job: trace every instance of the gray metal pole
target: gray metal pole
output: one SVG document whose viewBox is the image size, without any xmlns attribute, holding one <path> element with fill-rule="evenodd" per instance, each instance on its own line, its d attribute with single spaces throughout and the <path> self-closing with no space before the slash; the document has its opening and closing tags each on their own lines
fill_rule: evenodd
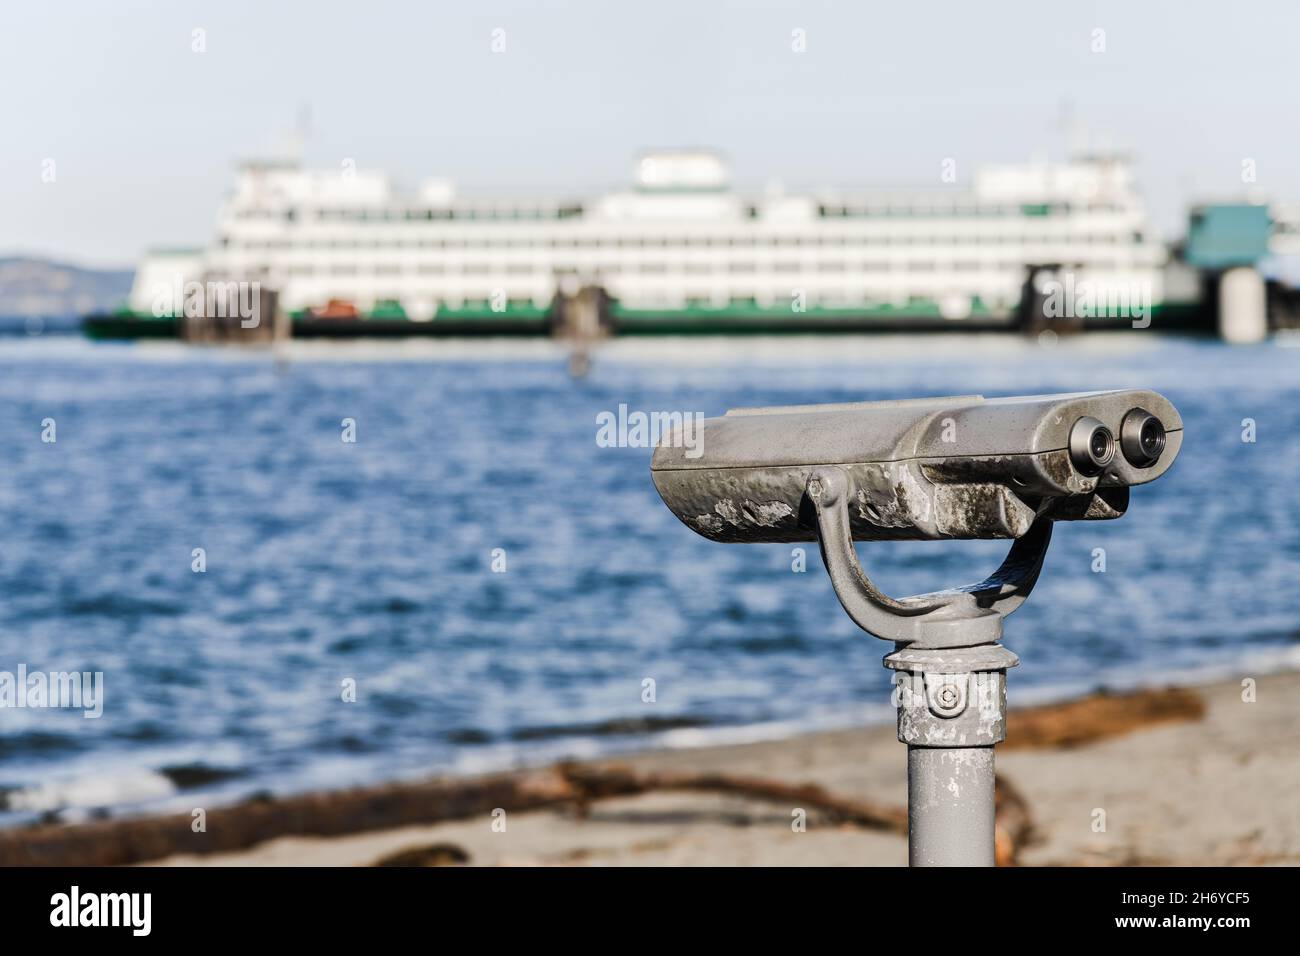
<svg viewBox="0 0 1300 956">
<path fill-rule="evenodd" d="M 909 862 L 911 866 L 994 866 L 994 804 L 995 782 L 993 747 L 937 748 L 908 746 Z"/>
<path fill-rule="evenodd" d="M 1005 738 L 1006 670 L 1018 664 L 1018 657 L 998 644 L 953 649 L 901 648 L 884 658 L 885 667 L 897 672 L 895 681 L 899 739 L 908 746 L 909 861 L 911 866 L 995 866 L 995 770 L 994 745 Z"/>
</svg>

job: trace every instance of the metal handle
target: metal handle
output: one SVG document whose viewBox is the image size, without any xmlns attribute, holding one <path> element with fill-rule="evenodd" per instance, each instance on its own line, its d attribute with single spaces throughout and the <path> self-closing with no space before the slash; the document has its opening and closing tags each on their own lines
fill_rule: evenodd
<svg viewBox="0 0 1300 956">
<path fill-rule="evenodd" d="M 1022 605 L 1037 581 L 1051 537 L 1051 520 L 1040 516 L 1025 535 L 1014 542 L 1006 558 L 994 573 L 977 584 L 900 599 L 891 598 L 879 590 L 862 570 L 853 542 L 849 516 L 850 484 L 847 472 L 836 465 L 815 469 L 808 481 L 805 492 L 816 512 L 820 550 L 838 599 L 853 621 L 872 636 L 904 646 L 923 648 L 961 648 L 997 642 L 1002 634 L 1002 619 Z"/>
</svg>

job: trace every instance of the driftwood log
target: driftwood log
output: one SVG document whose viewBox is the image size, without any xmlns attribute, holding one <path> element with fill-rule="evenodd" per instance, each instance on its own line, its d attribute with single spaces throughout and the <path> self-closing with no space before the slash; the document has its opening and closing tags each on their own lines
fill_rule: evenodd
<svg viewBox="0 0 1300 956">
<path fill-rule="evenodd" d="M 1201 694 L 1192 689 L 1167 688 L 1123 693 L 1101 692 L 1063 703 L 1010 711 L 1007 720 L 1007 739 L 999 746 L 999 750 L 1079 746 L 1163 723 L 1198 720 L 1204 716 L 1205 704 Z"/>
<path fill-rule="evenodd" d="M 206 812 L 206 832 L 193 832 L 190 814 L 112 820 L 73 825 L 48 825 L 0 830 L 0 865 L 103 866 L 139 863 L 179 854 L 203 855 L 244 849 L 271 839 L 286 836 L 335 836 L 487 815 L 497 806 L 523 812 L 572 802 L 572 791 L 556 770 L 489 775 L 470 779 L 439 780 L 248 801 Z"/>
</svg>

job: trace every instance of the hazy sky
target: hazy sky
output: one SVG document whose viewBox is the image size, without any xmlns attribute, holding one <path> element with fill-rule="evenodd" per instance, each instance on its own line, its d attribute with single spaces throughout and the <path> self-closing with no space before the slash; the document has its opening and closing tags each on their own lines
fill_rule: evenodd
<svg viewBox="0 0 1300 956">
<path fill-rule="evenodd" d="M 652 146 L 707 145 L 725 152 L 738 185 L 754 187 L 776 178 L 794 186 L 938 185 L 942 159 L 953 156 L 962 181 L 980 164 L 1063 153 L 1065 101 L 1097 145 L 1122 148 L 1136 156 L 1142 189 L 1161 229 L 1180 233 L 1187 199 L 1242 195 L 1242 160 L 1253 159 L 1263 192 L 1300 201 L 1300 4 L 1159 2 L 717 2 L 335 2 L 3 2 L 0 6 L 0 254 L 45 254 L 93 265 L 129 266 L 151 244 L 205 244 L 238 159 L 268 152 L 310 111 L 307 163 L 338 169 L 346 157 L 412 184 L 429 175 L 447 175 L 468 191 L 535 189 L 584 193 L 624 183 L 637 151 Z M 791 51 L 795 29 L 806 30 L 806 53 Z M 505 53 L 492 53 L 493 30 L 505 30 Z M 195 28 L 205 31 L 206 52 L 193 52 Z M 1096 29 L 1104 30 L 1105 52 L 1093 52 Z M 53 159 L 54 182 L 41 181 Z"/>
</svg>

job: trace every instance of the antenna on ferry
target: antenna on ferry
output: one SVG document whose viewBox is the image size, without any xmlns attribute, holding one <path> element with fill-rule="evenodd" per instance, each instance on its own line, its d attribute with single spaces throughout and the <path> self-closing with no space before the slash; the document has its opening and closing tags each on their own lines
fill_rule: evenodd
<svg viewBox="0 0 1300 956">
<path fill-rule="evenodd" d="M 305 143 L 310 138 L 312 130 L 312 111 L 310 103 L 305 102 L 300 104 L 298 112 L 297 131 L 301 141 Z"/>
<path fill-rule="evenodd" d="M 1085 155 L 1087 151 L 1087 132 L 1082 122 L 1078 119 L 1073 98 L 1067 96 L 1062 98 L 1060 105 L 1058 127 L 1064 135 L 1067 161 Z"/>
<path fill-rule="evenodd" d="M 303 103 L 299 106 L 295 124 L 286 137 L 283 150 L 283 158 L 297 165 L 302 165 L 306 143 L 310 139 L 312 120 L 310 103 Z"/>
</svg>

